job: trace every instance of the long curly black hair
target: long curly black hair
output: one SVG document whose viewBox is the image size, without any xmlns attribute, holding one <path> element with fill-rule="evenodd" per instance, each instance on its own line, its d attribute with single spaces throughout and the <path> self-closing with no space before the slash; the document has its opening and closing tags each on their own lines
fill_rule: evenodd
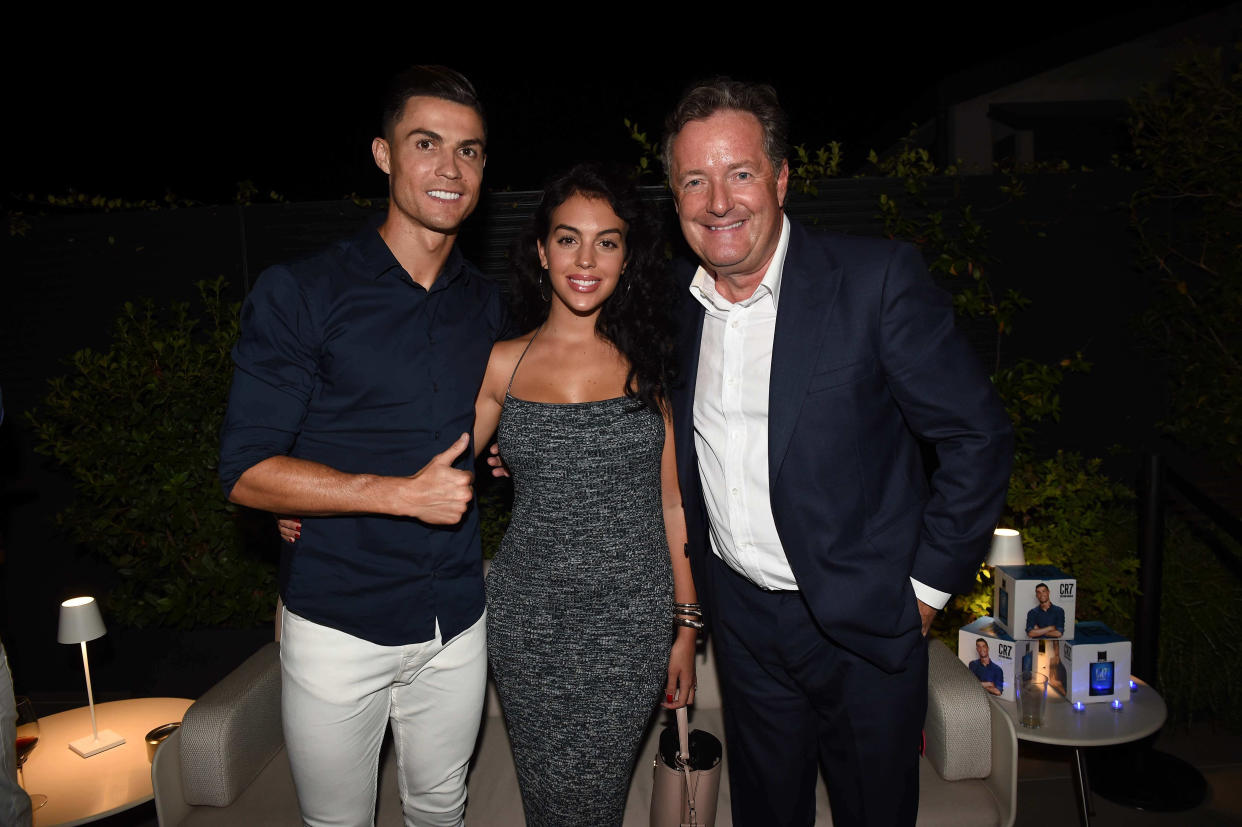
<svg viewBox="0 0 1242 827">
<path fill-rule="evenodd" d="M 627 266 L 611 296 L 604 302 L 596 324 L 597 333 L 612 344 L 625 356 L 630 365 L 626 383 L 626 396 L 656 411 L 667 412 L 667 392 L 673 378 L 674 362 L 673 284 L 665 266 L 660 228 L 650 208 L 641 201 L 633 184 L 617 170 L 599 163 L 591 162 L 577 164 L 552 178 L 544 187 L 542 200 L 531 224 L 515 241 L 512 252 L 513 274 L 511 295 L 514 320 L 522 331 L 530 331 L 547 320 L 552 288 L 539 280 L 542 272 L 536 241 L 548 239 L 552 212 L 574 194 L 604 199 L 628 227 L 624 241 Z"/>
</svg>

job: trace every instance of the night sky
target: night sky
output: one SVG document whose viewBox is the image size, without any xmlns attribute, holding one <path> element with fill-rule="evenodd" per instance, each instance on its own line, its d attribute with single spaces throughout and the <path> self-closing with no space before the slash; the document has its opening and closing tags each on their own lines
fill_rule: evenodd
<svg viewBox="0 0 1242 827">
<path fill-rule="evenodd" d="M 207 203 L 231 202 L 242 179 L 292 200 L 383 194 L 385 183 L 369 158 L 379 93 L 390 74 L 414 62 L 442 62 L 470 75 L 485 101 L 491 130 L 486 186 L 492 190 L 536 188 L 547 174 L 576 160 L 594 157 L 634 164 L 639 154 L 621 121 L 629 117 L 658 139 L 664 114 L 689 81 L 716 73 L 774 83 L 791 115 L 793 141 L 814 147 L 835 139 L 845 142 L 847 171 L 855 169 L 870 148 L 886 147 L 933 112 L 936 81 L 980 65 L 1000 78 L 1006 63 L 1047 64 L 1089 42 L 1100 48 L 1224 3 L 1047 3 L 1025 10 L 993 4 L 931 4 L 921 12 L 852 5 L 834 9 L 823 23 L 802 12 L 703 25 L 656 18 L 609 20 L 605 10 L 534 14 L 509 26 L 496 19 L 474 34 L 465 11 L 428 31 L 398 19 L 374 21 L 369 33 L 339 38 L 351 45 L 294 36 L 264 37 L 243 28 L 186 41 L 198 24 L 188 20 L 166 38 L 91 36 L 88 23 L 66 39 L 27 38 L 28 29 L 12 25 L 3 55 L 6 118 L 3 193 L 41 196 L 71 191 L 135 199 L 175 195 Z"/>
</svg>

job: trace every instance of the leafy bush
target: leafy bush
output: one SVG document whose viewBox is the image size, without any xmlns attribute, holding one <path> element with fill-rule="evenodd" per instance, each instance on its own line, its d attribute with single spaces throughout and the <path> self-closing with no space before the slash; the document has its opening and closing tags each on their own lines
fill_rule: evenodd
<svg viewBox="0 0 1242 827">
<path fill-rule="evenodd" d="M 1101 460 L 1062 450 L 1042 459 L 1034 453 L 1030 442 L 1040 424 L 1060 421 L 1060 385 L 1066 373 L 1090 371 L 1090 366 L 1079 353 L 1052 366 L 1024 359 L 998 372 L 994 378 L 1015 429 L 1017 448 L 1007 501 L 1005 523 L 1021 530 L 1027 563 L 1055 565 L 1078 579 L 1077 613 L 1080 618 L 1103 621 L 1124 634 L 1131 631 L 1133 611 L 1139 591 L 1137 577 L 1139 562 L 1135 552 L 1136 520 L 1131 489 L 1112 480 L 1101 471 Z"/>
<path fill-rule="evenodd" d="M 1133 225 L 1139 240 L 1140 263 L 1155 285 L 1156 299 L 1141 321 L 1148 343 L 1167 361 L 1170 405 L 1163 427 L 1192 448 L 1202 449 L 1236 469 L 1242 466 L 1242 255 L 1242 131 L 1242 70 L 1227 71 L 1218 52 L 1201 53 L 1176 67 L 1168 89 L 1151 89 L 1135 101 L 1130 123 L 1135 165 L 1147 172 L 1147 182 L 1132 198 Z"/>
<path fill-rule="evenodd" d="M 231 372 L 230 349 L 238 333 L 238 306 L 223 301 L 224 281 L 199 282 L 203 312 L 195 316 L 186 302 L 158 311 L 151 302 L 123 305 L 108 352 L 81 350 L 70 356 L 71 374 L 53 379 L 43 407 L 28 416 L 36 434 L 36 448 L 66 470 L 73 479 L 76 495 L 72 504 L 57 517 L 59 525 L 78 543 L 114 566 L 121 582 L 107 598 L 109 615 L 130 626 L 250 625 L 271 618 L 276 598 L 272 563 L 245 552 L 239 510 L 224 500 L 217 479 L 218 434 L 226 402 Z"/>
<path fill-rule="evenodd" d="M 1087 459 L 1076 453 L 1059 451 L 1054 456 L 1038 461 L 1019 458 L 1011 477 L 1007 511 L 1015 527 L 1020 528 L 1027 562 L 1032 564 L 1049 563 L 1073 575 L 1078 579 L 1077 614 L 1079 618 L 1103 621 L 1122 633 L 1131 632 L 1133 611 L 1139 591 L 1137 579 L 1139 561 L 1135 554 L 1136 523 L 1132 506 L 1133 492 L 1126 486 L 1115 483 L 1100 471 L 1100 459 Z"/>
<path fill-rule="evenodd" d="M 1163 88 L 1150 88 L 1133 102 L 1130 126 L 1134 152 L 1132 163 L 1148 175 L 1131 200 L 1132 224 L 1137 236 L 1140 267 L 1155 295 L 1149 309 L 1140 319 L 1141 332 L 1167 368 L 1168 408 L 1161 425 L 1200 458 L 1215 460 L 1236 475 L 1242 465 L 1242 237 L 1242 71 L 1224 64 L 1219 51 L 1204 51 L 1175 66 L 1170 82 Z M 1239 545 L 1169 514 L 1166 526 L 1160 620 L 1159 683 L 1173 719 L 1185 723 L 1205 716 L 1242 731 L 1242 649 L 1236 631 L 1242 624 L 1242 587 L 1235 566 L 1222 566 L 1217 554 L 1239 558 Z"/>
</svg>

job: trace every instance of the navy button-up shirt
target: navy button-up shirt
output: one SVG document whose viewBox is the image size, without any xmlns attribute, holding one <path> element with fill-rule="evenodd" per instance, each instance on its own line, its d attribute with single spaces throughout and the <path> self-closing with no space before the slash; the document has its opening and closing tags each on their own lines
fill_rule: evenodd
<svg viewBox="0 0 1242 827">
<path fill-rule="evenodd" d="M 269 457 L 284 455 L 315 461 L 345 472 L 409 477 L 473 426 L 474 404 L 493 342 L 506 332 L 507 319 L 498 289 L 453 249 L 430 291 L 412 281 L 373 226 L 297 264 L 274 266 L 260 275 L 242 310 L 242 333 L 233 353 L 235 368 L 221 439 L 220 477 L 227 496 L 244 471 Z M 300 540 L 283 551 L 280 590 L 288 608 L 302 617 L 384 646 L 430 641 L 437 618 L 445 641 L 479 620 L 484 607 L 478 513 L 473 505 L 458 526 L 430 526 L 414 519 L 374 515 L 303 518 Z M 466 450 L 454 465 L 472 471 L 473 450 Z"/>
</svg>

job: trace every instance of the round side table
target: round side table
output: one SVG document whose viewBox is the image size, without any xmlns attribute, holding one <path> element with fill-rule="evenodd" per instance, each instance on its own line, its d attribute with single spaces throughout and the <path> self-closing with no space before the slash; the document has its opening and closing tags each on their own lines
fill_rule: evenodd
<svg viewBox="0 0 1242 827">
<path fill-rule="evenodd" d="M 157 725 L 181 720 L 192 700 L 177 698 L 142 698 L 96 704 L 96 717 L 99 730 L 110 729 L 125 738 L 126 743 L 84 759 L 68 748 L 68 743 L 91 733 L 90 708 L 83 707 L 41 718 L 39 743 L 31 753 L 23 769 L 23 779 L 27 792 L 47 794 L 49 803 L 34 812 L 33 827 L 69 827 L 94 821 L 152 800 L 151 767 L 144 736 Z"/>
<path fill-rule="evenodd" d="M 1167 716 L 1166 704 L 1157 692 L 1141 680 L 1131 677 L 1137 687 L 1119 710 L 1106 703 L 1084 704 L 1083 710 L 1077 710 L 1059 693 L 1049 690 L 1042 727 L 1034 728 L 1021 726 L 1016 703 L 992 697 L 991 701 L 1004 711 L 1013 721 L 1018 739 L 1073 748 L 1072 775 L 1077 796 L 1080 822 L 1084 827 L 1090 824 L 1090 787 L 1084 752 L 1086 748 L 1123 744 L 1141 739 L 1158 731 L 1163 725 Z"/>
</svg>

